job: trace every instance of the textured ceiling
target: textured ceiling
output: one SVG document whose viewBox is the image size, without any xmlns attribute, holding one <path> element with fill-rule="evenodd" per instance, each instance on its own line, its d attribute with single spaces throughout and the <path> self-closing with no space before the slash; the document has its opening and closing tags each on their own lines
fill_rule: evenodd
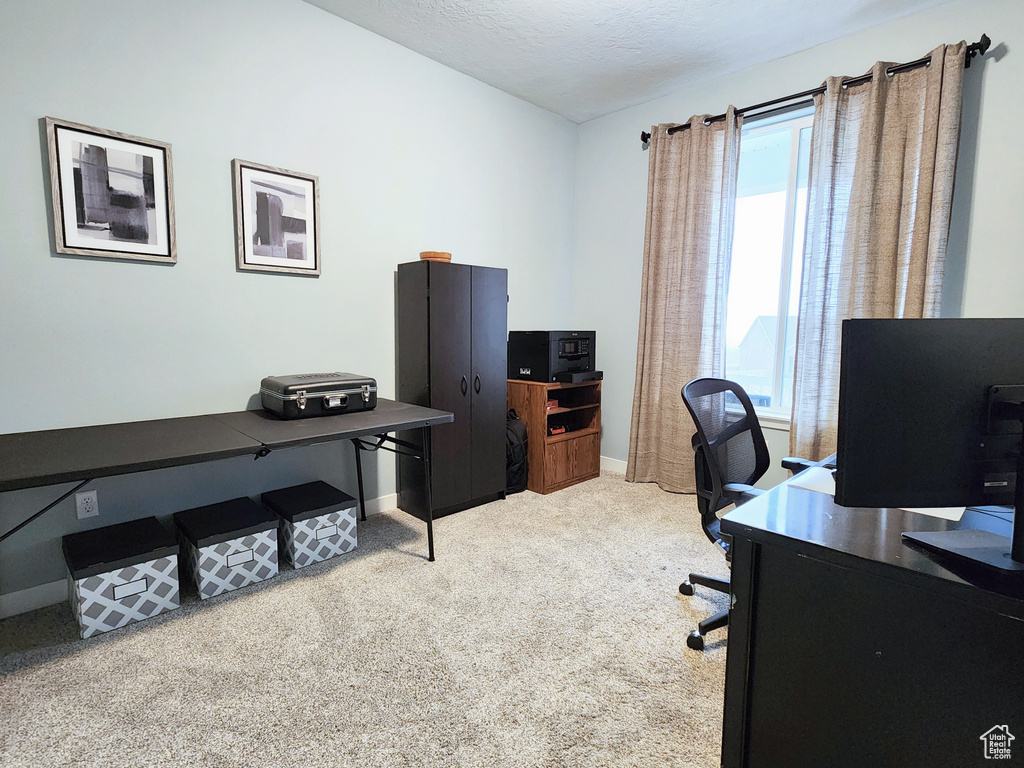
<svg viewBox="0 0 1024 768">
<path fill-rule="evenodd" d="M 724 74 L 812 47 L 947 0 L 626 0 L 305 0 L 336 15 L 450 67 L 578 123 L 673 92 L 688 81 Z"/>
</svg>

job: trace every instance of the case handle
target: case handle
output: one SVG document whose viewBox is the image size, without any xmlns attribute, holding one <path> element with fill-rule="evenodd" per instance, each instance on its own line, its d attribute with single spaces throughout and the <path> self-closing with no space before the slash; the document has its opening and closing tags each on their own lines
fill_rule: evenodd
<svg viewBox="0 0 1024 768">
<path fill-rule="evenodd" d="M 476 394 L 479 394 L 481 390 L 481 379 L 479 375 L 480 374 L 476 374 L 474 381 L 474 390 Z"/>
<path fill-rule="evenodd" d="M 468 379 L 464 374 L 461 379 L 460 387 L 461 393 L 465 396 L 468 390 Z"/>
</svg>

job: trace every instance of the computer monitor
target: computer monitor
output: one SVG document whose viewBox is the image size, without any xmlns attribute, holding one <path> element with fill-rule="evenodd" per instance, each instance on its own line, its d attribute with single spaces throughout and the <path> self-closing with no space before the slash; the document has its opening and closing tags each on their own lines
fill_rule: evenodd
<svg viewBox="0 0 1024 768">
<path fill-rule="evenodd" d="M 1018 489 L 1017 476 L 1024 478 L 1024 460 L 1021 456 L 1024 409 L 1024 319 L 966 319 L 846 320 L 842 328 L 838 439 L 836 463 L 836 502 L 843 506 L 880 507 L 927 507 L 1011 505 L 1024 510 L 1024 481 Z M 933 553 L 1005 572 L 1024 572 L 1024 519 L 1020 520 L 1011 539 L 984 531 L 962 530 L 904 534 L 904 539 Z"/>
</svg>

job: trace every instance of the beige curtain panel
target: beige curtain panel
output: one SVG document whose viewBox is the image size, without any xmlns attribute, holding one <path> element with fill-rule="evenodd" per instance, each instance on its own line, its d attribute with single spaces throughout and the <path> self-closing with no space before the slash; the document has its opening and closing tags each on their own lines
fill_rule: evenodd
<svg viewBox="0 0 1024 768">
<path fill-rule="evenodd" d="M 965 43 L 935 48 L 929 66 L 887 76 L 888 63 L 878 62 L 873 68 L 870 82 L 844 88 L 841 77 L 827 79 L 825 93 L 815 97 L 808 203 L 796 352 L 794 401 L 790 438 L 790 453 L 816 460 L 836 451 L 841 327 L 843 318 L 931 318 L 939 314 L 960 125 Z"/>
<path fill-rule="evenodd" d="M 699 376 L 723 375 L 725 297 L 732 238 L 741 123 L 731 106 L 725 120 L 705 125 L 703 115 L 690 118 L 690 128 L 667 135 L 668 125 L 659 125 L 651 130 L 648 195 L 637 362 L 626 480 L 638 482 L 657 482 L 665 491 L 695 492 L 692 438 L 695 428 L 680 397 L 683 384 Z"/>
</svg>

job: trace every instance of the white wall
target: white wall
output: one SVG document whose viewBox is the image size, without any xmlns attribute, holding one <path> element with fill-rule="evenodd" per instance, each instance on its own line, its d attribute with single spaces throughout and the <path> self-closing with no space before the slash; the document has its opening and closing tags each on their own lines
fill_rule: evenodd
<svg viewBox="0 0 1024 768">
<path fill-rule="evenodd" d="M 814 87 L 830 75 L 860 75 L 877 60 L 908 61 L 924 55 L 941 42 L 975 41 L 986 31 L 993 40 L 993 51 L 966 70 L 963 126 L 943 304 L 944 315 L 985 316 L 1024 316 L 1024 214 L 1024 143 L 1018 138 L 1024 121 L 1024 101 L 1020 97 L 1024 74 L 1024 4 L 1016 0 L 959 0 L 813 49 L 714 80 L 698 83 L 666 97 L 580 125 L 576 187 L 575 326 L 597 328 L 599 342 L 599 367 L 604 370 L 602 455 L 624 461 L 627 455 L 634 379 L 644 236 L 648 154 L 641 150 L 640 132 L 657 123 L 683 121 L 693 114 L 723 112 L 729 103 L 740 107 Z M 769 435 L 774 463 L 786 453 L 785 433 Z M 765 481 L 783 479 L 780 471 Z"/>
<path fill-rule="evenodd" d="M 0 140 L 5 152 L 0 181 L 0 433 L 177 416 L 244 409 L 265 375 L 343 369 L 378 378 L 381 395 L 394 397 L 394 274 L 397 263 L 416 259 L 420 250 L 451 250 L 455 261 L 509 268 L 509 327 L 564 327 L 570 324 L 576 125 L 424 58 L 298 0 L 91 0 L 87 3 L 38 0 L 0 3 Z M 173 266 L 54 256 L 48 210 L 46 150 L 39 119 L 47 115 L 172 143 L 179 262 Z M 101 519 L 79 524 L 68 501 L 0 546 L 0 595 L 62 577 L 59 534 L 142 514 L 160 514 L 320 476 L 354 493 L 351 448 L 347 445 L 274 454 L 255 465 L 250 459 L 99 481 Z M 236 158 L 319 175 L 321 190 L 323 272 L 319 279 L 236 272 L 231 163 Z M 6 530 L 62 492 L 63 487 L 0 494 L 0 531 Z M 394 492 L 393 459 L 366 464 L 370 498 Z"/>
</svg>

